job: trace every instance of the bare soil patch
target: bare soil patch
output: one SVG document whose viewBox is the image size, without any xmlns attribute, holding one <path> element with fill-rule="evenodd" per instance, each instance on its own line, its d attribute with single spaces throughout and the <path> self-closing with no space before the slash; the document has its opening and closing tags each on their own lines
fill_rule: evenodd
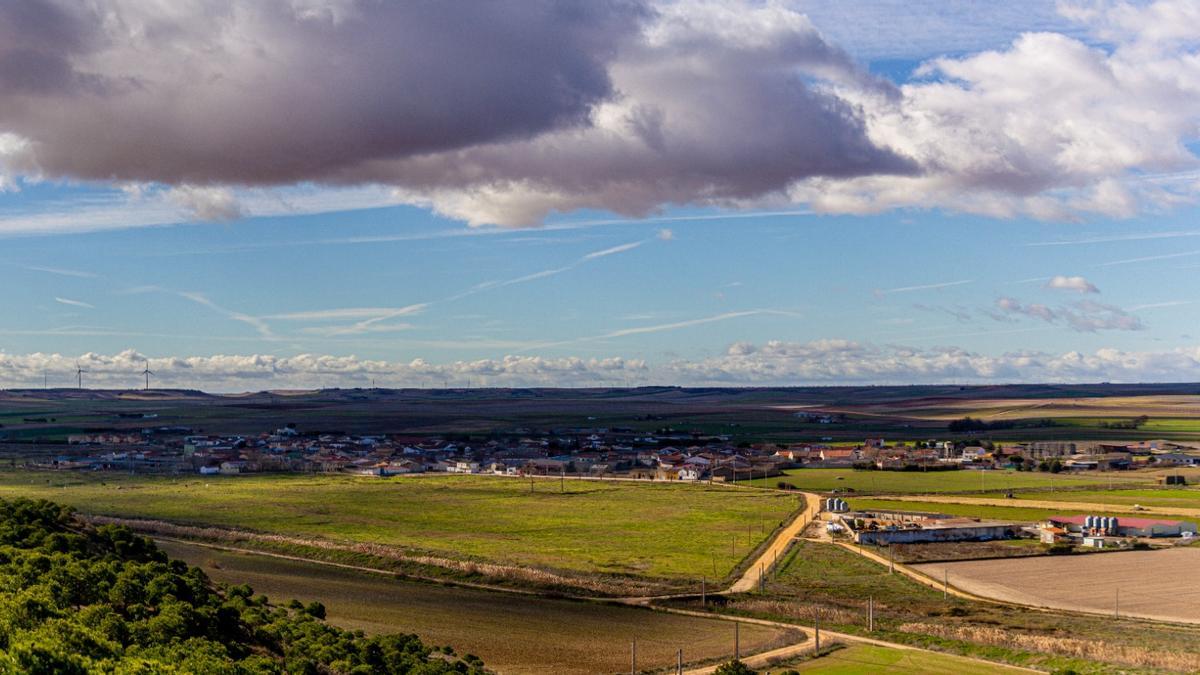
<svg viewBox="0 0 1200 675">
<path fill-rule="evenodd" d="M 1156 551 L 1137 551 L 1009 559 L 919 564 L 912 567 L 938 580 L 947 574 L 951 585 L 977 595 L 1014 603 L 1084 612 L 1114 614 L 1177 622 L 1200 623 L 1200 548 L 1176 548 Z"/>
</svg>

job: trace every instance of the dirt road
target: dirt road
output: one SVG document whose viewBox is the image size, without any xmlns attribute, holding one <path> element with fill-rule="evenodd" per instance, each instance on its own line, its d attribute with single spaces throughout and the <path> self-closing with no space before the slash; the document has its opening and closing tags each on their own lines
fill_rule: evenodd
<svg viewBox="0 0 1200 675">
<path fill-rule="evenodd" d="M 752 561 L 741 578 L 734 582 L 727 593 L 742 593 L 754 591 L 758 586 L 763 575 L 770 572 L 774 566 L 784 555 L 793 542 L 818 515 L 820 500 L 819 496 L 811 493 L 800 493 L 805 502 L 805 508 L 794 517 L 792 521 L 779 532 L 757 558 Z"/>
</svg>

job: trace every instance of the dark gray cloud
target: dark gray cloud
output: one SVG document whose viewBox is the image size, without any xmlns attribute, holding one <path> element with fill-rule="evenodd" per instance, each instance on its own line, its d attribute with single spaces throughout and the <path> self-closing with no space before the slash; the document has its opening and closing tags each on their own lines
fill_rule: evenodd
<svg viewBox="0 0 1200 675">
<path fill-rule="evenodd" d="M 37 165 L 48 174 L 91 179 L 197 183 L 277 184 L 326 179 L 372 160 L 401 157 L 523 137 L 586 122 L 592 105 L 613 94 L 607 67 L 622 42 L 632 37 L 648 12 L 640 3 L 533 0 L 514 2 L 263 2 L 243 0 L 187 0 L 176 2 L 26 0 L 0 5 L 0 129 L 33 141 Z"/>
<path fill-rule="evenodd" d="M 536 224 L 549 212 L 591 207 L 641 215 L 673 203 L 730 205 L 782 195 L 785 187 L 803 178 L 911 173 L 914 165 L 869 141 L 862 111 L 835 93 L 843 85 L 888 100 L 900 95 L 893 87 L 863 72 L 842 50 L 825 41 L 804 16 L 781 6 L 691 0 L 646 5 L 639 1 L 495 0 L 474 3 L 353 0 L 181 0 L 177 2 L 30 0 L 2 10 L 15 37 L 0 44 L 0 130 L 30 142 L 5 160 L 10 170 L 88 179 L 210 186 L 379 183 L 394 186 L 404 197 L 473 223 Z"/>
</svg>

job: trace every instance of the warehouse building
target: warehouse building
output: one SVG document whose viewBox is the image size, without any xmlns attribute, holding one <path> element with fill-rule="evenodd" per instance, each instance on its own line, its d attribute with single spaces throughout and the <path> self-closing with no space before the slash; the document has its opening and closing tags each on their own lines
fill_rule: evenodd
<svg viewBox="0 0 1200 675">
<path fill-rule="evenodd" d="M 892 511 L 833 513 L 833 518 L 847 528 L 855 542 L 865 544 L 916 543 L 969 541 L 983 541 L 1012 538 L 1020 533 L 1020 527 L 1017 523 L 950 516 L 932 513 Z"/>
</svg>

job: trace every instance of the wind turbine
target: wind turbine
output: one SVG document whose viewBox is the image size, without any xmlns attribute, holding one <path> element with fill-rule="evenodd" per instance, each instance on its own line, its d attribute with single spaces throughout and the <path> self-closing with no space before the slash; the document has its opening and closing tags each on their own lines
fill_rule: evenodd
<svg viewBox="0 0 1200 675">
<path fill-rule="evenodd" d="M 149 377 L 154 374 L 148 367 L 148 359 L 145 363 L 144 371 L 143 369 L 142 373 L 145 378 L 145 389 L 148 390 L 149 388 Z"/>
<path fill-rule="evenodd" d="M 76 363 L 77 369 L 77 388 L 82 390 L 82 374 L 87 371 L 81 368 L 80 364 L 78 362 Z"/>
</svg>

